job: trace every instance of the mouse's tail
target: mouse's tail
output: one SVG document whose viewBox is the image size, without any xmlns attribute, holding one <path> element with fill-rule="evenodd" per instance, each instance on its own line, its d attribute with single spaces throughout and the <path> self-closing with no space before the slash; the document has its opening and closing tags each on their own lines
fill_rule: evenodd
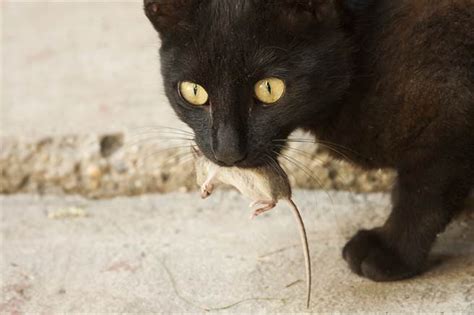
<svg viewBox="0 0 474 315">
<path fill-rule="evenodd" d="M 289 203 L 292 209 L 292 211 L 298 224 L 300 235 L 301 240 L 303 248 L 305 260 L 306 273 L 307 285 L 307 308 L 309 308 L 311 299 L 312 279 L 311 260 L 310 255 L 309 244 L 306 230 L 303 219 L 299 210 L 297 206 L 292 199 L 288 199 Z"/>
</svg>

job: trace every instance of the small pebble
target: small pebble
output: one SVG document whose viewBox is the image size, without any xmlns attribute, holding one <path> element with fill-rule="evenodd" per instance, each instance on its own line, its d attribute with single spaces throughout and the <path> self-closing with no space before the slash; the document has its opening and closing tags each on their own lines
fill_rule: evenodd
<svg viewBox="0 0 474 315">
<path fill-rule="evenodd" d="M 84 209 L 76 207 L 67 207 L 69 208 L 64 208 L 53 211 L 49 211 L 48 216 L 49 219 L 58 220 L 67 219 L 82 218 L 87 217 L 89 216 L 87 212 Z"/>
<path fill-rule="evenodd" d="M 102 177 L 102 172 L 100 168 L 98 166 L 94 165 L 90 165 L 87 169 L 87 176 L 92 179 L 98 179 Z"/>
</svg>

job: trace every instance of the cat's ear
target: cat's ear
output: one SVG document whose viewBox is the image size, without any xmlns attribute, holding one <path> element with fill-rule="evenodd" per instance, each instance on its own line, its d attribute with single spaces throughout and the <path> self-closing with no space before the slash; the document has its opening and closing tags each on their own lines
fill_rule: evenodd
<svg viewBox="0 0 474 315">
<path fill-rule="evenodd" d="M 274 3 L 277 7 L 279 15 L 283 22 L 291 29 L 297 30 L 307 28 L 317 24 L 337 21 L 340 17 L 342 0 L 275 0 L 271 1 L 266 0 L 270 3 Z"/>
<path fill-rule="evenodd" d="M 188 25 L 190 14 L 195 7 L 197 0 L 144 0 L 144 9 L 146 15 L 153 25 L 156 30 L 161 33 L 172 32 L 172 31 L 184 28 Z"/>
</svg>

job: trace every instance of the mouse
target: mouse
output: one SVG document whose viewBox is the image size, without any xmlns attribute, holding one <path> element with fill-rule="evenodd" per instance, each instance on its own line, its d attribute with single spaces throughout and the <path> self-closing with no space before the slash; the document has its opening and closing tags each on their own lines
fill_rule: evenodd
<svg viewBox="0 0 474 315">
<path fill-rule="evenodd" d="M 312 283 L 311 262 L 308 239 L 305 225 L 301 213 L 292 198 L 292 189 L 287 174 L 278 163 L 275 163 L 254 168 L 223 167 L 213 163 L 203 155 L 196 152 L 197 156 L 195 162 L 197 182 L 201 189 L 201 198 L 205 199 L 210 197 L 217 185 L 224 184 L 232 186 L 238 190 L 241 194 L 253 200 L 249 207 L 255 208 L 252 214 L 252 219 L 275 208 L 279 201 L 287 201 L 298 225 L 302 245 L 304 253 L 306 273 L 307 294 L 306 305 L 309 308 L 311 300 L 311 291 Z"/>
</svg>

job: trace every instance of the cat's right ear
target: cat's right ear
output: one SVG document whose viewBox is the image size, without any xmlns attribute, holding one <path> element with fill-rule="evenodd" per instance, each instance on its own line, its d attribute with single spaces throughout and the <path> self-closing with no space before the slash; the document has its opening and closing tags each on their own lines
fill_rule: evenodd
<svg viewBox="0 0 474 315">
<path fill-rule="evenodd" d="M 144 7 L 145 13 L 148 18 L 156 30 L 161 34 L 176 31 L 180 29 L 186 28 L 189 24 L 190 13 L 195 9 L 196 0 L 144 0 Z"/>
</svg>

